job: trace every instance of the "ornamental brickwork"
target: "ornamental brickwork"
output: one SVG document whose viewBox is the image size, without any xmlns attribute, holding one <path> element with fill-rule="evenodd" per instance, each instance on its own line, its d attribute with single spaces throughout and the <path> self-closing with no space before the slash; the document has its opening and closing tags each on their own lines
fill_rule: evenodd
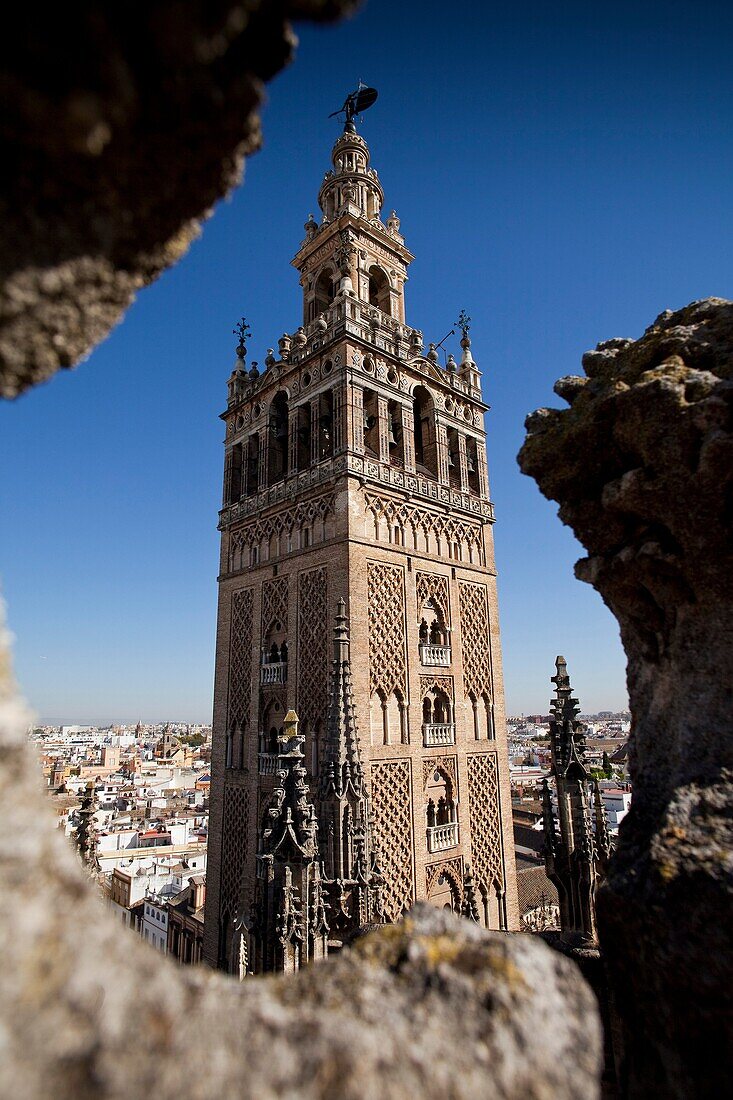
<svg viewBox="0 0 733 1100">
<path fill-rule="evenodd" d="M 222 542 L 212 761 L 209 875 L 204 952 L 209 963 L 235 971 L 295 967 L 347 942 L 359 921 L 396 920 L 420 898 L 458 910 L 494 928 L 518 928 L 492 526 L 495 518 L 488 485 L 481 376 L 472 354 L 468 318 L 462 315 L 459 357 L 442 367 L 437 350 L 406 322 L 404 295 L 410 255 L 395 212 L 382 217 L 383 193 L 365 142 L 352 128 L 338 138 L 319 196 L 322 220 L 309 219 L 294 262 L 303 290 L 303 319 L 273 344 L 260 366 L 247 364 L 246 325 L 229 382 L 226 412 L 224 502 L 218 519 Z M 288 813 L 300 824 L 288 833 Z"/>
</svg>

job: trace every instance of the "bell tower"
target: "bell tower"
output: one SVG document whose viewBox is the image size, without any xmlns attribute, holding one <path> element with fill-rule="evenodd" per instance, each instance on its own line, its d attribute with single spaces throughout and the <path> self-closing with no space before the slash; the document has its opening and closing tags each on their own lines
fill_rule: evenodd
<svg viewBox="0 0 733 1100">
<path fill-rule="evenodd" d="M 440 363 L 437 349 L 406 323 L 404 289 L 411 260 L 394 211 L 383 221 L 383 189 L 353 119 L 369 88 L 347 98 L 345 130 L 337 139 L 318 195 L 320 223 L 310 216 L 294 260 L 303 292 L 303 322 L 268 351 L 262 369 L 246 364 L 249 328 L 241 321 L 235 366 L 229 379 L 225 426 L 224 500 L 220 514 L 221 548 L 204 957 L 209 963 L 235 973 L 271 968 L 254 960 L 287 958 L 288 969 L 341 946 L 361 923 L 397 919 L 420 898 L 466 913 L 488 927 L 514 929 L 518 922 L 495 572 L 480 370 L 471 355 L 470 318 L 461 314 L 461 362 Z M 307 824 L 297 855 L 272 846 L 292 786 Z M 271 927 L 289 930 L 288 946 L 266 946 Z M 297 741 L 283 734 L 297 720 Z"/>
</svg>

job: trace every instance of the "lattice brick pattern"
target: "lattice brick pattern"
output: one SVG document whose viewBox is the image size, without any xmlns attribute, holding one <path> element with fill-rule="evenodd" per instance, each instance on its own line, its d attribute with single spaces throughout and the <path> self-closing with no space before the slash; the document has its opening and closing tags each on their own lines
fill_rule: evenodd
<svg viewBox="0 0 733 1100">
<path fill-rule="evenodd" d="M 251 841 L 249 834 L 249 799 L 247 789 L 237 786 L 225 786 L 222 828 L 221 872 L 220 883 L 220 917 L 228 914 L 232 919 L 236 914 L 241 900 L 250 901 L 240 898 L 243 873 L 246 861 L 248 845 Z"/>
<path fill-rule="evenodd" d="M 275 623 L 280 623 L 281 629 L 287 633 L 288 627 L 288 576 L 282 576 L 264 582 L 262 586 L 262 631 L 261 635 L 263 641 Z"/>
<path fill-rule="evenodd" d="M 464 688 L 466 695 L 473 694 L 478 699 L 483 694 L 492 697 L 491 684 L 491 666 L 489 644 L 489 622 L 487 592 L 486 585 L 459 582 L 459 594 Z"/>
<path fill-rule="evenodd" d="M 443 862 L 429 865 L 425 867 L 426 885 L 425 898 L 429 898 L 438 877 L 443 874 L 451 880 L 457 892 L 460 901 L 463 897 L 463 861 L 461 856 Z"/>
<path fill-rule="evenodd" d="M 386 699 L 396 690 L 401 693 L 403 700 L 407 698 L 405 637 L 405 618 L 404 574 L 402 568 L 380 563 L 368 562 L 369 659 L 370 667 L 370 693 L 380 691 Z"/>
<path fill-rule="evenodd" d="M 476 883 L 489 890 L 494 882 L 503 886 L 503 881 L 497 757 L 492 753 L 471 755 L 467 756 L 469 811 L 471 838 L 471 864 Z"/>
<path fill-rule="evenodd" d="M 298 677 L 297 710 L 303 728 L 313 729 L 319 720 L 325 725 L 328 702 L 329 642 L 327 594 L 327 567 L 320 567 L 300 574 L 298 582 L 299 592 L 298 617 Z"/>
<path fill-rule="evenodd" d="M 230 547 L 230 567 L 234 567 L 235 560 L 251 547 L 270 541 L 273 535 L 286 535 L 306 525 L 311 525 L 317 521 L 322 521 L 333 512 L 334 494 L 329 493 L 283 510 L 264 519 L 258 519 L 235 529 L 232 533 Z"/>
<path fill-rule="evenodd" d="M 235 592 L 232 597 L 230 649 L 229 686 L 227 729 L 230 730 L 238 726 L 245 728 L 249 725 L 251 697 L 253 639 L 253 589 L 249 588 Z"/>
<path fill-rule="evenodd" d="M 407 760 L 375 763 L 371 767 L 373 831 L 379 846 L 380 864 L 385 876 L 384 898 L 386 916 L 389 921 L 395 921 L 414 904 L 413 875 L 413 850 L 410 775 L 410 764 Z"/>
<path fill-rule="evenodd" d="M 416 590 L 418 619 L 420 619 L 422 608 L 431 599 L 435 607 L 441 611 L 446 625 L 450 626 L 450 606 L 448 584 L 448 580 L 446 576 L 420 572 L 416 572 Z"/>
<path fill-rule="evenodd" d="M 421 698 L 432 690 L 441 690 L 446 694 L 452 703 L 454 699 L 453 684 L 453 680 L 452 676 L 437 675 L 420 675 L 420 688 Z"/>
<path fill-rule="evenodd" d="M 444 543 L 459 543 L 467 548 L 471 548 L 477 560 L 481 560 L 482 548 L 482 527 L 480 523 L 464 522 L 449 514 L 438 513 L 388 498 L 364 492 L 365 504 L 375 521 L 384 520 L 393 527 L 398 524 L 403 530 L 411 529 L 414 538 L 419 532 L 426 538 L 432 535 Z"/>
<path fill-rule="evenodd" d="M 454 756 L 437 756 L 424 759 L 422 763 L 422 773 L 423 791 L 425 788 L 429 779 L 436 770 L 440 770 L 451 781 L 453 797 L 458 799 L 457 764 L 457 758 Z"/>
</svg>

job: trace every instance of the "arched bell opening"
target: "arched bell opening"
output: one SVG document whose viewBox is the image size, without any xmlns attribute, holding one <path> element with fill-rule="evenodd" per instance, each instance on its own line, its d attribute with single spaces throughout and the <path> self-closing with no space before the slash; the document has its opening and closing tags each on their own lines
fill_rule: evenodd
<svg viewBox="0 0 733 1100">
<path fill-rule="evenodd" d="M 413 394 L 413 410 L 415 453 L 415 462 L 417 471 L 437 480 L 438 474 L 437 426 L 434 402 L 431 394 L 424 386 L 417 386 Z"/>
<path fill-rule="evenodd" d="M 268 483 L 271 485 L 281 480 L 286 476 L 288 468 L 288 402 L 287 395 L 281 391 L 275 397 L 270 407 L 268 427 L 269 431 L 269 448 Z"/>
<path fill-rule="evenodd" d="M 480 491 L 478 445 L 477 440 L 469 436 L 466 441 L 466 446 L 467 468 L 469 489 L 477 495 Z"/>
<path fill-rule="evenodd" d="M 334 450 L 333 396 L 333 391 L 329 390 L 318 397 L 318 413 L 317 428 L 318 432 L 317 451 L 317 461 L 332 457 Z"/>
<path fill-rule="evenodd" d="M 402 408 L 398 401 L 390 400 L 387 406 L 388 426 L 389 463 L 403 469 L 405 460 L 404 437 L 404 432 L 402 420 Z"/>
<path fill-rule="evenodd" d="M 369 304 L 379 309 L 384 313 L 391 316 L 391 304 L 389 280 L 385 272 L 379 266 L 373 265 L 369 268 Z"/>
<path fill-rule="evenodd" d="M 317 278 L 314 289 L 314 294 L 308 320 L 313 320 L 320 314 L 329 308 L 335 297 L 338 289 L 336 273 L 328 266 L 322 270 Z"/>
<path fill-rule="evenodd" d="M 378 401 L 377 395 L 372 389 L 365 389 L 363 396 L 363 430 L 365 451 L 375 457 L 379 458 L 379 434 Z M 372 361 L 365 358 L 365 366 Z"/>
</svg>

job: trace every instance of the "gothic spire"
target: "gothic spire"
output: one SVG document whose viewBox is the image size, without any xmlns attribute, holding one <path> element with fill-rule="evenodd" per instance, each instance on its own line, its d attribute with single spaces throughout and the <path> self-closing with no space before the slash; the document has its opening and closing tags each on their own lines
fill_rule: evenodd
<svg viewBox="0 0 733 1100">
<path fill-rule="evenodd" d="M 263 856 L 282 860 L 295 859 L 313 860 L 317 852 L 317 833 L 318 827 L 314 806 L 310 801 L 307 781 L 307 772 L 303 764 L 304 755 L 302 749 L 304 738 L 299 734 L 297 714 L 291 710 L 284 718 L 284 732 L 278 739 L 277 776 L 262 835 Z"/>
<path fill-rule="evenodd" d="M 555 769 L 568 777 L 572 774 L 577 778 L 588 779 L 588 774 L 585 763 L 585 729 L 577 718 L 580 708 L 578 699 L 572 696 L 572 688 L 565 658 L 559 655 L 556 659 L 556 675 L 550 678 L 555 685 L 555 696 L 550 702 L 552 717 L 551 724 L 551 745 Z"/>
<path fill-rule="evenodd" d="M 360 796 L 363 788 L 363 773 L 353 697 L 345 600 L 341 598 L 338 603 L 333 645 L 333 665 L 324 758 L 320 783 L 320 796 L 323 800 L 334 794 L 341 799 L 351 786 L 355 796 Z"/>
</svg>

